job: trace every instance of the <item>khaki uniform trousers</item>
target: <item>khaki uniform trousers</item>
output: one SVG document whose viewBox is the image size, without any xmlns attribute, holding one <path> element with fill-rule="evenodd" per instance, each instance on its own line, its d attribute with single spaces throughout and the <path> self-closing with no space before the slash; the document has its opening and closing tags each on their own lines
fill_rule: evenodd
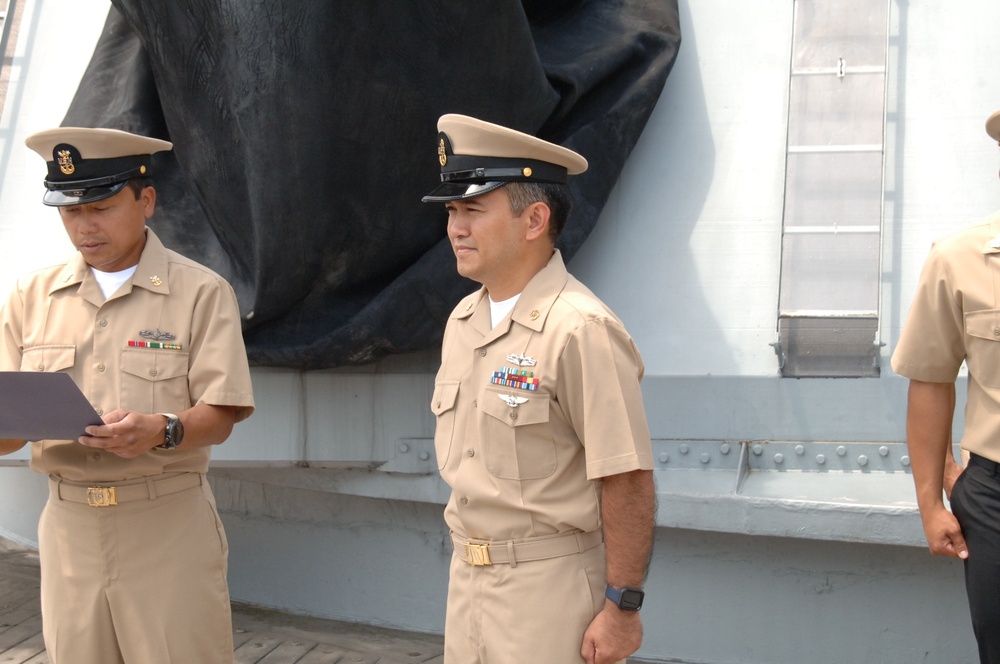
<svg viewBox="0 0 1000 664">
<path fill-rule="evenodd" d="M 584 633 L 595 616 L 603 609 L 606 572 L 604 547 L 602 543 L 583 552 L 526 562 L 504 563 L 481 566 L 469 565 L 463 550 L 456 546 L 451 563 L 446 615 L 444 664 L 572 664 L 586 661 L 581 656 Z"/>
<path fill-rule="evenodd" d="M 202 474 L 186 473 L 161 478 L 117 483 L 118 506 L 93 507 L 87 503 L 87 485 L 50 478 L 50 495 L 39 524 L 43 634 L 51 664 L 210 664 L 233 662 L 231 610 L 226 576 L 228 545 L 211 490 Z"/>
</svg>

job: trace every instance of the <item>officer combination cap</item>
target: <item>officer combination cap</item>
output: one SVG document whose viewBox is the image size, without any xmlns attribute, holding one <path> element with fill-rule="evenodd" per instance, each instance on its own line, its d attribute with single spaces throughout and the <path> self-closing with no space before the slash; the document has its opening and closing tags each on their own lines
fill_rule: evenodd
<svg viewBox="0 0 1000 664">
<path fill-rule="evenodd" d="M 997 110 L 989 116 L 986 122 L 986 130 L 990 137 L 1000 144 L 1000 110 Z"/>
<path fill-rule="evenodd" d="M 456 114 L 445 114 L 439 120 L 437 154 L 441 169 L 441 184 L 421 200 L 425 203 L 463 199 L 485 194 L 511 181 L 566 184 L 568 176 L 584 172 L 588 166 L 587 160 L 576 152 L 530 135 L 468 116 Z"/>
<path fill-rule="evenodd" d="M 43 203 L 50 206 L 64 206 L 91 203 L 114 195 L 123 189 L 129 179 L 150 176 L 151 155 L 157 152 L 171 150 L 172 143 L 119 130 L 104 128 L 61 127 L 35 133 L 25 139 L 26 145 L 46 160 L 48 172 L 44 183 L 47 190 L 43 197 Z"/>
</svg>

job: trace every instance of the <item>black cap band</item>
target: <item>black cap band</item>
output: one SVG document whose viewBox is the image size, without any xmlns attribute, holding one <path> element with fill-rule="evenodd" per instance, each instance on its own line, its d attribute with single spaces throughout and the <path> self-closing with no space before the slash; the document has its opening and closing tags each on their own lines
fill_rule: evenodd
<svg viewBox="0 0 1000 664">
<path fill-rule="evenodd" d="M 440 176 L 441 182 L 466 182 L 470 183 L 494 181 L 521 181 L 566 184 L 568 177 L 567 168 L 535 159 L 487 157 L 468 155 L 449 155 L 447 163 L 447 169 L 443 168 Z"/>
</svg>

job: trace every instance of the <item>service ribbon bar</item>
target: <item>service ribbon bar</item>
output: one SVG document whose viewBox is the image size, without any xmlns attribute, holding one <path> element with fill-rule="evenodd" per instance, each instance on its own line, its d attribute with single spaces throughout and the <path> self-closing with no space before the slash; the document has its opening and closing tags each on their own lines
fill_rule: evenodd
<svg viewBox="0 0 1000 664">
<path fill-rule="evenodd" d="M 182 350 L 182 344 L 144 341 L 128 340 L 128 347 L 133 347 L 157 349 L 163 349 Z"/>
<path fill-rule="evenodd" d="M 532 391 L 537 391 L 539 384 L 539 378 L 535 378 L 533 372 L 511 368 L 502 368 L 498 371 L 494 372 L 490 383 L 510 388 Z"/>
</svg>

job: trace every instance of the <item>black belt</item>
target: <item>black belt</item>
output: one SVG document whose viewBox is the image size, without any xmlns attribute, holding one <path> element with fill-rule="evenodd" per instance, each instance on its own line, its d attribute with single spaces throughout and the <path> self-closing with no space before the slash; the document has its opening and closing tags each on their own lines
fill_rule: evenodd
<svg viewBox="0 0 1000 664">
<path fill-rule="evenodd" d="M 971 452 L 969 460 L 969 465 L 974 465 L 989 471 L 991 475 L 996 475 L 1000 467 L 1000 463 L 990 460 Z"/>
</svg>

